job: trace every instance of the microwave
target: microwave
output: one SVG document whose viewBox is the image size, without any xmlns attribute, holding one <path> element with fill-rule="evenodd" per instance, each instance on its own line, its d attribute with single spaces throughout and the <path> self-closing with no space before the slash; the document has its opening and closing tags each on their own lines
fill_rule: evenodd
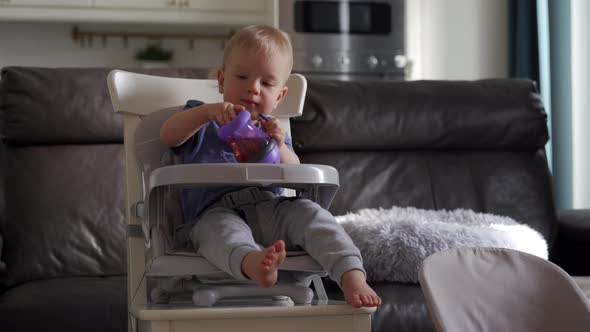
<svg viewBox="0 0 590 332">
<path fill-rule="evenodd" d="M 293 71 L 322 78 L 350 79 L 355 78 L 383 78 L 404 79 L 406 62 L 405 50 L 405 0 L 356 0 L 352 1 L 338 0 L 279 0 L 278 28 L 289 34 L 293 45 L 294 59 Z"/>
</svg>

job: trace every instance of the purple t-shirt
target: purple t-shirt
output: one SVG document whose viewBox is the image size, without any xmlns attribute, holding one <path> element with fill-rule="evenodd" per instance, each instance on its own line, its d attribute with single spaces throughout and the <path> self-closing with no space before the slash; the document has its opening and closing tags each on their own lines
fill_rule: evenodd
<svg viewBox="0 0 590 332">
<path fill-rule="evenodd" d="M 179 146 L 172 148 L 172 151 L 179 157 L 182 164 L 195 163 L 216 163 L 237 162 L 232 149 L 228 143 L 217 136 L 217 130 L 220 126 L 214 121 L 209 121 L 194 135 L 185 142 Z M 235 186 L 209 186 L 207 187 L 199 187 L 183 188 L 181 192 L 181 204 L 185 223 L 194 223 L 199 215 L 208 207 L 220 199 L 224 194 L 238 190 L 243 189 L 243 187 Z M 195 100 L 188 100 L 185 106 L 184 110 L 202 105 L 203 102 Z M 278 195 L 282 194 L 283 189 L 278 187 L 266 187 L 266 189 L 272 191 Z M 286 137 L 285 144 L 293 151 L 290 137 Z"/>
</svg>

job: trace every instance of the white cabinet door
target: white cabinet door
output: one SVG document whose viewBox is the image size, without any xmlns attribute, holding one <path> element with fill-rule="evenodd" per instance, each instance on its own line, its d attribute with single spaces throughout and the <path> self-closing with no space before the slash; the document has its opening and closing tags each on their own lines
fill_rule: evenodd
<svg viewBox="0 0 590 332">
<path fill-rule="evenodd" d="M 63 7 L 90 7 L 92 4 L 92 0 L 0 0 L 0 6 L 30 6 Z"/>
<path fill-rule="evenodd" d="M 117 8 L 140 9 L 151 9 L 174 8 L 178 8 L 178 3 L 180 3 L 180 0 L 93 0 L 93 7 L 98 8 Z"/>
<path fill-rule="evenodd" d="M 276 0 L 0 0 L 0 21 L 44 21 L 61 22 L 134 23 L 191 25 L 226 26 L 241 26 L 251 24 L 273 24 Z"/>
<path fill-rule="evenodd" d="M 265 11 L 265 0 L 242 0 L 238 1 L 234 0 L 188 0 L 188 7 L 191 9 L 214 10 L 225 11 L 256 12 Z"/>
<path fill-rule="evenodd" d="M 242 12 L 265 11 L 265 0 L 93 0 L 94 8 L 118 8 L 141 9 L 179 8 L 200 10 L 223 11 L 238 11 Z"/>
</svg>

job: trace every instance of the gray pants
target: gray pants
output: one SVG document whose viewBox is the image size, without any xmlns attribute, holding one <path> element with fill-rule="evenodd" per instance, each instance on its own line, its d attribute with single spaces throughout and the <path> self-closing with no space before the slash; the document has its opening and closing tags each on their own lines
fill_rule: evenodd
<svg viewBox="0 0 590 332">
<path fill-rule="evenodd" d="M 252 251 L 257 251 L 272 244 L 278 240 L 284 240 L 287 250 L 304 250 L 323 266 L 330 277 L 340 285 L 341 277 L 343 273 L 352 269 L 358 269 L 364 272 L 360 251 L 330 213 L 311 200 L 300 198 L 277 197 L 272 193 L 251 187 L 226 195 L 217 203 L 203 212 L 192 229 L 190 236 L 194 247 L 207 259 L 225 272 L 240 280 L 248 279 L 241 270 L 241 263 L 246 254 Z"/>
</svg>

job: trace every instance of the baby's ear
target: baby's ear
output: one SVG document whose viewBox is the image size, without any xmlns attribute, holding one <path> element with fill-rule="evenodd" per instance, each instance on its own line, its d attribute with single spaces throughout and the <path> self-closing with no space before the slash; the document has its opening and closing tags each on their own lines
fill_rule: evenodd
<svg viewBox="0 0 590 332">
<path fill-rule="evenodd" d="M 287 94 L 288 90 L 288 88 L 287 86 L 283 86 L 280 93 L 277 98 L 276 105 L 278 105 L 284 98 Z"/>
</svg>

